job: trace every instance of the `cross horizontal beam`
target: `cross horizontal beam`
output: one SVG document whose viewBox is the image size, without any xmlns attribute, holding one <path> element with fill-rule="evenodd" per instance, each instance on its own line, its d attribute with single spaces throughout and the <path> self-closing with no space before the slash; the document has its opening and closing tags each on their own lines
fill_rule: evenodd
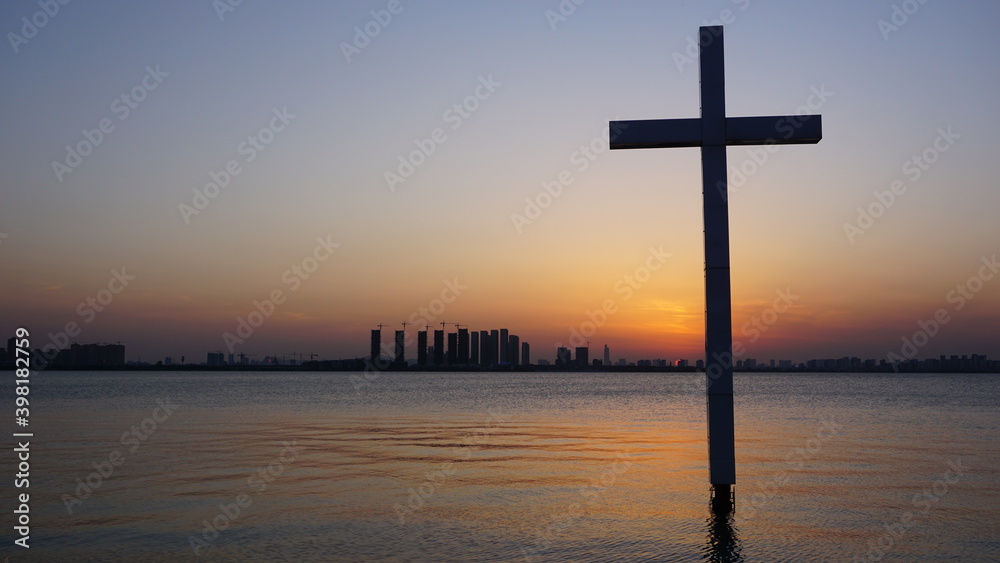
<svg viewBox="0 0 1000 563">
<path fill-rule="evenodd" d="M 795 144 L 816 144 L 822 139 L 822 119 L 820 115 L 788 116 L 741 117 L 725 117 L 726 145 Z M 617 132 L 609 144 L 612 149 L 699 147 L 703 145 L 701 118 L 671 119 L 616 121 L 610 123 L 610 129 Z"/>
</svg>

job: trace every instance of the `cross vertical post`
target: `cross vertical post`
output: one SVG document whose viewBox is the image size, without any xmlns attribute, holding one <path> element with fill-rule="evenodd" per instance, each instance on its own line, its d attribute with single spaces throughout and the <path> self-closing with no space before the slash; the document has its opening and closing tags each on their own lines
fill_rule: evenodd
<svg viewBox="0 0 1000 563">
<path fill-rule="evenodd" d="M 732 366 L 731 294 L 730 273 L 725 93 L 724 40 L 722 27 L 700 29 L 700 72 L 701 92 L 702 158 L 706 306 L 705 317 L 706 395 L 710 479 L 717 497 L 723 496 L 728 502 L 731 485 L 735 484 L 735 441 Z"/>
<path fill-rule="evenodd" d="M 725 94 L 724 36 L 722 26 L 706 26 L 699 29 L 701 108 L 701 117 L 697 119 L 675 119 L 619 121 L 609 123 L 609 131 L 615 131 L 609 143 L 611 149 L 700 147 L 702 160 L 704 234 L 705 252 L 705 331 L 706 399 L 708 428 L 709 474 L 717 506 L 730 504 L 731 490 L 736 481 L 733 382 L 732 318 L 729 243 L 727 145 L 818 143 L 822 137 L 822 124 L 820 115 L 804 115 L 726 118 Z"/>
</svg>

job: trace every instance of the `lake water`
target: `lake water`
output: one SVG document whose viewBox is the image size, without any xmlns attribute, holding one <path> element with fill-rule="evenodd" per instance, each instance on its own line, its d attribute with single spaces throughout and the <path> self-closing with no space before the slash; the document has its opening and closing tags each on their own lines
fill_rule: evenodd
<svg viewBox="0 0 1000 563">
<path fill-rule="evenodd" d="M 1000 375 L 735 374 L 737 459 L 736 510 L 729 519 L 710 516 L 702 374 L 584 373 L 384 373 L 371 380 L 350 373 L 172 372 L 44 372 L 35 377 L 31 395 L 30 550 L 12 545 L 14 453 L 2 456 L 5 541 L 0 555 L 19 561 L 241 561 L 254 560 L 311 561 L 1000 561 Z M 1 400 L 13 410 L 12 385 L 6 385 Z"/>
</svg>

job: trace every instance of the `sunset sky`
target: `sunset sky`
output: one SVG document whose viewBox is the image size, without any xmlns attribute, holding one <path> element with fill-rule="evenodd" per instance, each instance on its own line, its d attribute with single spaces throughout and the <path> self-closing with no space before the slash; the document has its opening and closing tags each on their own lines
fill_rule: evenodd
<svg viewBox="0 0 1000 563">
<path fill-rule="evenodd" d="M 475 329 L 506 328 L 532 344 L 532 357 L 550 359 L 593 321 L 592 358 L 608 343 L 614 358 L 697 358 L 703 354 L 703 252 L 700 160 L 697 149 L 606 151 L 608 120 L 698 117 L 699 92 L 695 42 L 700 24 L 725 23 L 727 110 L 729 116 L 821 113 L 825 138 L 817 145 L 729 148 L 734 338 L 755 358 L 885 357 L 920 329 L 931 333 L 916 357 L 981 353 L 1000 359 L 1000 265 L 1000 183 L 997 179 L 1000 75 L 1000 4 L 990 0 L 949 2 L 796 2 L 792 0 L 455 2 L 225 2 L 188 3 L 74 2 L 67 4 L 21 1 L 2 3 L 0 26 L 7 40 L 0 55 L 0 333 L 29 327 L 35 348 L 47 344 L 71 321 L 82 328 L 75 342 L 123 342 L 130 360 L 204 360 L 206 351 L 228 351 L 222 336 L 278 291 L 281 303 L 234 351 L 261 356 L 303 352 L 334 359 L 365 355 L 374 325 L 461 323 Z M 922 325 L 941 308 L 947 313 L 943 326 Z"/>
</svg>

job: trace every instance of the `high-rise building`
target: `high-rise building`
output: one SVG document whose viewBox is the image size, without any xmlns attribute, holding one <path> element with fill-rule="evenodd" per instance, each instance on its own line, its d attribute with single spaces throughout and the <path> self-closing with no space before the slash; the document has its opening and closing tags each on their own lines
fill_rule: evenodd
<svg viewBox="0 0 1000 563">
<path fill-rule="evenodd" d="M 418 365 L 422 366 L 426 366 L 428 362 L 427 345 L 428 347 L 427 338 L 427 330 L 422 331 L 418 331 L 417 344 L 417 349 Z"/>
<path fill-rule="evenodd" d="M 483 329 L 480 333 L 480 365 L 486 366 L 490 365 L 489 360 L 490 333 Z"/>
<path fill-rule="evenodd" d="M 458 365 L 458 334 L 451 331 L 448 335 L 448 347 L 447 356 L 449 365 Z"/>
<path fill-rule="evenodd" d="M 405 365 L 405 331 L 401 330 L 397 330 L 395 333 L 395 363 Z"/>
<path fill-rule="evenodd" d="M 532 365 L 530 363 L 530 348 L 529 343 L 523 342 L 521 345 L 521 365 L 526 366 Z"/>
<path fill-rule="evenodd" d="M 499 364 L 510 364 L 510 352 L 509 345 L 510 345 L 508 329 L 500 329 L 499 334 L 499 340 L 500 344 L 499 351 Z"/>
<path fill-rule="evenodd" d="M 465 365 L 469 364 L 470 348 L 469 330 L 466 328 L 459 328 L 458 333 L 458 364 Z"/>
<path fill-rule="evenodd" d="M 606 343 L 604 347 L 603 362 L 603 366 L 611 366 L 611 359 L 609 346 Z"/>
<path fill-rule="evenodd" d="M 499 331 L 493 328 L 490 332 L 490 353 L 488 365 L 494 365 L 499 363 L 500 340 Z"/>
<path fill-rule="evenodd" d="M 219 352 L 216 353 L 210 352 L 207 355 L 207 366 L 219 366 L 224 365 L 224 357 L 223 353 Z"/>
<path fill-rule="evenodd" d="M 373 362 L 377 360 L 380 354 L 381 344 L 381 333 L 380 329 L 373 329 L 371 332 L 371 337 L 370 360 Z"/>
<path fill-rule="evenodd" d="M 584 368 L 588 366 L 589 362 L 589 347 L 576 347 L 576 365 L 579 367 Z"/>
<path fill-rule="evenodd" d="M 520 343 L 518 335 L 509 335 L 508 356 L 509 363 L 513 366 L 519 365 L 519 361 Z"/>
<path fill-rule="evenodd" d="M 444 342 L 444 330 L 434 330 L 434 352 L 433 356 L 435 365 L 444 365 L 444 355 L 445 351 Z"/>
<path fill-rule="evenodd" d="M 480 333 L 477 331 L 472 331 L 470 337 L 471 335 L 471 352 L 470 363 L 473 365 L 479 365 L 480 361 Z"/>
<path fill-rule="evenodd" d="M 568 367 L 571 362 L 571 351 L 566 347 L 557 347 L 556 366 Z"/>
<path fill-rule="evenodd" d="M 64 367 L 110 367 L 121 366 L 125 364 L 125 359 L 124 345 L 118 344 L 87 344 L 81 345 L 74 343 L 67 349 L 59 350 L 57 354 L 52 360 L 50 365 Z M 209 352 L 207 359 L 207 364 L 215 366 L 225 366 L 225 355 L 221 352 L 213 353 Z"/>
</svg>

